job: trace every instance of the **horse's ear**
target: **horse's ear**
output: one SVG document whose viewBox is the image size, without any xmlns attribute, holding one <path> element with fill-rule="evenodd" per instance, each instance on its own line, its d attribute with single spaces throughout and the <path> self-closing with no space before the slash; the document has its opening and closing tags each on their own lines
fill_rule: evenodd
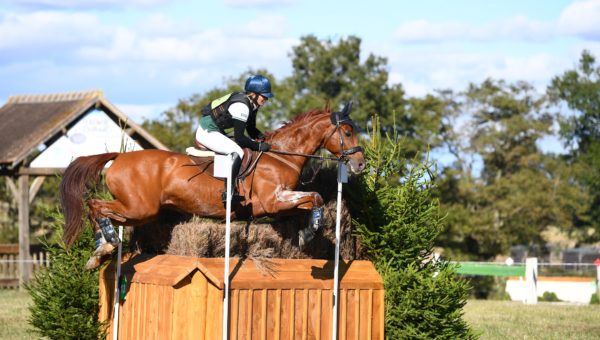
<svg viewBox="0 0 600 340">
<path fill-rule="evenodd" d="M 348 101 L 344 106 L 341 112 L 343 118 L 344 117 L 348 117 L 352 109 L 353 102 L 352 101 Z"/>
</svg>

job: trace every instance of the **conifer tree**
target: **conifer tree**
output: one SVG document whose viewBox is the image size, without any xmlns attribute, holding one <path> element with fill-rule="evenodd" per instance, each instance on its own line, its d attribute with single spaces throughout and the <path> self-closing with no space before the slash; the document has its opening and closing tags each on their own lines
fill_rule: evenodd
<svg viewBox="0 0 600 340">
<path fill-rule="evenodd" d="M 474 338 L 474 334 L 462 318 L 468 292 L 468 284 L 456 276 L 455 267 L 444 260 L 437 259 L 432 256 L 434 242 L 442 230 L 443 215 L 433 194 L 433 176 L 429 163 L 405 162 L 400 156 L 401 142 L 397 135 L 380 138 L 378 120 L 374 119 L 373 130 L 365 149 L 368 164 L 366 172 L 348 191 L 351 210 L 363 247 L 384 279 L 385 293 L 385 336 L 390 339 L 429 339 L 433 338 L 466 339 Z"/>
<path fill-rule="evenodd" d="M 69 249 L 61 240 L 64 221 L 62 213 L 54 212 L 51 217 L 55 221 L 52 226 L 59 241 L 53 246 L 47 239 L 43 243 L 50 256 L 51 264 L 47 269 L 36 272 L 33 281 L 25 287 L 31 295 L 33 304 L 29 307 L 31 314 L 29 321 L 37 335 L 53 339 L 96 339 L 104 337 L 104 325 L 100 323 L 98 318 L 99 282 L 98 271 L 85 271 L 84 266 L 94 249 L 94 242 L 90 226 L 84 227 L 84 231 Z"/>
</svg>

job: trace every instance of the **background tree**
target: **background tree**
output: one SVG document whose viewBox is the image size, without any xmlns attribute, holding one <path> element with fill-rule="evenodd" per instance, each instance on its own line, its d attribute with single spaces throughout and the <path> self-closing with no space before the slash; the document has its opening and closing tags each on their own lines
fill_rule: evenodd
<svg viewBox="0 0 600 340">
<path fill-rule="evenodd" d="M 320 40 L 312 35 L 301 37 L 299 45 L 293 47 L 291 55 L 293 71 L 292 78 L 296 93 L 300 95 L 292 103 L 292 113 L 298 113 L 317 107 L 322 107 L 324 102 L 330 101 L 335 109 L 341 102 L 354 101 L 353 118 L 361 127 L 366 128 L 368 118 L 375 114 L 380 115 L 383 125 L 390 125 L 392 112 L 395 111 L 400 115 L 406 103 L 402 86 L 398 84 L 392 86 L 388 85 L 387 59 L 370 54 L 361 62 L 360 49 L 361 39 L 353 36 L 334 42 L 330 39 Z"/>
<path fill-rule="evenodd" d="M 548 91 L 554 103 L 559 104 L 566 103 L 571 112 L 562 111 L 560 115 L 561 133 L 565 140 L 570 152 L 566 158 L 569 163 L 579 170 L 576 175 L 577 182 L 586 187 L 586 191 L 592 196 L 589 208 L 589 220 L 581 219 L 576 222 L 582 228 L 589 228 L 587 241 L 600 241 L 600 65 L 596 65 L 596 58 L 588 51 L 583 51 L 576 69 L 569 70 L 559 76 L 554 77 Z"/>
<path fill-rule="evenodd" d="M 585 197 L 569 183 L 568 171 L 557 156 L 543 154 L 538 146 L 539 141 L 551 132 L 553 118 L 546 110 L 546 97 L 536 94 L 531 85 L 523 82 L 508 85 L 503 81 L 486 80 L 481 85 L 470 85 L 458 101 L 462 112 L 472 120 L 464 130 L 469 142 L 457 141 L 450 146 L 459 154 L 466 153 L 471 160 L 475 157 L 481 159 L 481 170 L 480 174 L 466 173 L 474 171 L 471 166 L 465 166 L 466 161 L 460 160 L 451 168 L 444 170 L 440 186 L 441 199 L 448 213 L 448 230 L 439 243 L 449 248 L 454 248 L 454 255 L 462 253 L 481 259 L 489 259 L 499 254 L 507 254 L 511 245 L 525 244 L 543 247 L 548 240 L 543 238 L 543 232 L 552 226 L 572 230 L 574 216 L 581 214 L 581 205 L 585 203 Z"/>
</svg>

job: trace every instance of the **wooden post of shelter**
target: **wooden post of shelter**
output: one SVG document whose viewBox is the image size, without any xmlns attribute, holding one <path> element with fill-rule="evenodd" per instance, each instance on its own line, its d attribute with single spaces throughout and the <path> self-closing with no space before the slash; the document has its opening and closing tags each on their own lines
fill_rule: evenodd
<svg viewBox="0 0 600 340">
<path fill-rule="evenodd" d="M 30 246 L 29 231 L 30 231 L 29 218 L 29 175 L 20 175 L 18 183 L 18 202 L 19 238 L 19 284 L 21 285 L 29 281 L 31 272 L 31 267 L 29 250 Z"/>
</svg>

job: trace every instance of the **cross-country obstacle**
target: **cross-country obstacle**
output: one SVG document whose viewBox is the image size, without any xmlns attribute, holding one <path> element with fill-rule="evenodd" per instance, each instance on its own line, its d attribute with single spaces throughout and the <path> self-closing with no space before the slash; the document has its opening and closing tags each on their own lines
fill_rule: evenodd
<svg viewBox="0 0 600 340">
<path fill-rule="evenodd" d="M 120 294 L 119 322 L 118 339 L 218 339 L 222 337 L 222 322 L 224 295 L 224 258 L 201 258 L 167 255 L 149 256 L 139 255 L 127 258 L 123 263 L 121 273 L 127 280 L 125 291 Z M 332 335 L 332 303 L 334 283 L 334 262 L 325 260 L 303 260 L 271 259 L 275 267 L 274 276 L 261 272 L 251 260 L 230 259 L 229 321 L 228 326 L 229 339 L 330 339 Z M 337 339 L 384 339 L 384 292 L 382 279 L 370 261 L 341 261 L 339 269 L 339 301 Z M 100 319 L 109 323 L 108 338 L 114 338 L 112 332 L 115 274 L 115 263 L 111 263 L 100 271 Z"/>
<path fill-rule="evenodd" d="M 209 259 L 168 255 L 162 255 L 147 259 L 142 256 L 131 256 L 124 266 L 121 260 L 121 246 L 112 269 L 101 271 L 100 297 L 100 319 L 109 323 L 109 334 L 114 339 L 156 338 L 161 339 L 303 339 L 384 339 L 384 296 L 382 279 L 369 261 L 351 261 L 347 264 L 340 263 L 342 184 L 347 182 L 347 167 L 340 157 L 338 164 L 334 261 L 273 259 L 271 264 L 276 267 L 271 276 L 259 273 L 256 266 L 240 260 L 230 260 L 231 218 L 231 156 L 215 156 L 215 176 L 226 178 L 227 189 L 224 258 Z M 122 240 L 122 228 L 118 234 Z M 123 278 L 130 284 L 122 284 Z M 132 297 L 127 301 L 128 291 Z"/>
</svg>

